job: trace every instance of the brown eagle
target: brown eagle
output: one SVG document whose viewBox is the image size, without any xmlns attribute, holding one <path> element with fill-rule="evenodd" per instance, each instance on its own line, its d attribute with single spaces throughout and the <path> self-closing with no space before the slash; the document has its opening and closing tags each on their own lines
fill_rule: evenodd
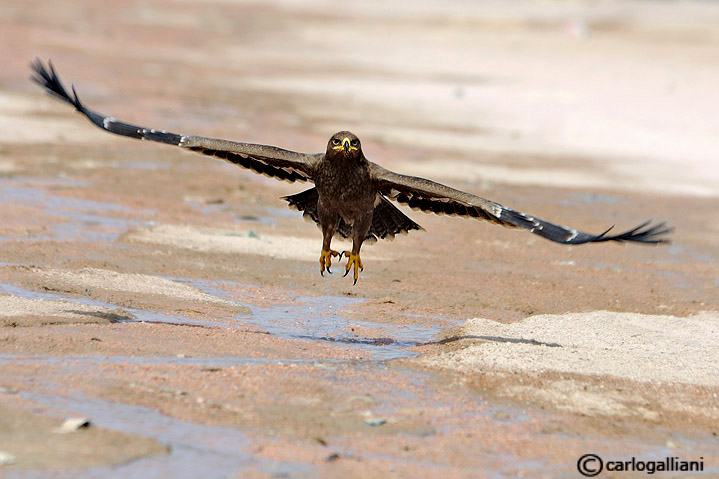
<svg viewBox="0 0 719 479">
<path fill-rule="evenodd" d="M 668 242 L 667 235 L 674 230 L 663 223 L 651 225 L 651 220 L 623 233 L 609 235 L 610 228 L 597 236 L 556 224 L 510 209 L 490 200 L 425 179 L 392 172 L 366 159 L 359 138 L 346 130 L 331 136 L 324 153 L 305 154 L 270 146 L 171 133 L 129 124 L 90 110 L 81 102 L 73 86 L 71 96 L 63 86 L 51 62 L 46 66 L 38 58 L 30 65 L 34 73 L 31 79 L 57 98 L 71 105 L 97 126 L 109 132 L 123 136 L 169 144 L 221 159 L 261 174 L 290 182 L 313 182 L 316 187 L 282 199 L 321 226 L 323 241 L 319 262 L 321 275 L 330 270 L 333 257 L 348 256 L 345 276 L 353 269 L 354 285 L 363 266 L 359 252 L 364 241 L 372 242 L 423 228 L 399 211 L 389 200 L 429 213 L 455 215 L 489 221 L 507 227 L 522 228 L 549 240 L 565 244 L 578 244 L 609 241 L 654 244 Z M 353 240 L 352 250 L 340 253 L 331 249 L 331 240 L 336 235 Z"/>
</svg>

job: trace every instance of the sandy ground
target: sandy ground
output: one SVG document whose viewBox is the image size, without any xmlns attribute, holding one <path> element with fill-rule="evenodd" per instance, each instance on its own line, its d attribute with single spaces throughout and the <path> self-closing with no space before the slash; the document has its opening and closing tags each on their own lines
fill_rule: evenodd
<svg viewBox="0 0 719 479">
<path fill-rule="evenodd" d="M 719 475 L 719 227 L 719 183 L 718 6 L 708 2 L 498 2 L 386 3 L 178 1 L 105 3 L 80 0 L 68 4 L 7 0 L 0 5 L 2 68 L 0 82 L 0 477 L 578 477 L 577 459 L 590 452 L 609 460 L 677 458 L 704 461 L 703 475 Z M 364 270 L 356 287 L 340 275 L 319 276 L 320 232 L 277 198 L 305 187 L 276 182 L 185 151 L 108 136 L 28 82 L 30 59 L 51 57 L 65 82 L 73 82 L 85 103 L 98 110 L 147 127 L 269 144 L 300 151 L 319 152 L 333 132 L 347 128 L 360 135 L 368 158 L 396 171 L 428 176 L 537 216 L 590 231 L 630 227 L 652 217 L 677 227 L 670 246 L 595 245 L 564 248 L 528 234 L 472 221 L 408 213 L 428 231 L 364 248 Z M 60 436 L 52 431 L 68 416 L 90 417 L 92 427 Z M 645 477 L 644 473 L 603 473 L 600 477 Z"/>
</svg>

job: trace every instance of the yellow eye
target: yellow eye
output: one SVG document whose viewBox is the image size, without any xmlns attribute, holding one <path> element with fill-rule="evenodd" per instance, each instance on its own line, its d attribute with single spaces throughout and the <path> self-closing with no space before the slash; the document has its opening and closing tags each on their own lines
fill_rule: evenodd
<svg viewBox="0 0 719 479">
<path fill-rule="evenodd" d="M 358 146 L 359 142 L 357 139 L 351 141 L 351 146 L 356 147 Z"/>
<path fill-rule="evenodd" d="M 341 141 L 337 138 L 333 138 L 332 140 L 332 144 L 335 145 L 340 145 Z"/>
</svg>

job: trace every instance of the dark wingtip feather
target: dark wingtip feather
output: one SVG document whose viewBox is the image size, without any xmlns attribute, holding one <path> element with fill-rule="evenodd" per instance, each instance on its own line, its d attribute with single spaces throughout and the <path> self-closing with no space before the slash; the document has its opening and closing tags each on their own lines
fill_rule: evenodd
<svg viewBox="0 0 719 479">
<path fill-rule="evenodd" d="M 597 238 L 597 239 L 606 237 L 607 234 L 613 229 L 614 229 L 615 225 L 612 225 L 603 232 L 595 237 Z"/>
<path fill-rule="evenodd" d="M 182 135 L 148 129 L 135 125 L 123 122 L 99 113 L 88 108 L 81 102 L 75 87 L 71 84 L 71 95 L 66 89 L 62 83 L 51 61 L 47 61 L 47 66 L 37 57 L 30 65 L 34 74 L 30 76 L 31 80 L 41 86 L 47 93 L 56 98 L 75 107 L 75 109 L 84 115 L 96 126 L 108 132 L 132 138 L 139 139 L 143 138 L 170 144 L 178 145 Z M 145 137 L 142 132 L 148 133 Z"/>
<path fill-rule="evenodd" d="M 51 61 L 48 61 L 47 68 L 39 58 L 35 58 L 34 62 L 31 62 L 30 66 L 34 73 L 29 79 L 41 86 L 49 94 L 63 101 L 72 105 L 77 109 L 82 111 L 83 108 L 73 86 L 72 87 L 74 98 L 69 95 L 58 76 Z"/>
<path fill-rule="evenodd" d="M 611 228 L 603 233 L 594 237 L 587 238 L 584 242 L 604 242 L 608 241 L 625 242 L 634 242 L 648 244 L 653 244 L 670 243 L 671 239 L 666 236 L 673 232 L 674 228 L 666 225 L 666 221 L 651 226 L 652 221 L 649 220 L 631 229 L 616 235 L 606 236 Z"/>
<path fill-rule="evenodd" d="M 80 105 L 81 107 L 81 101 L 80 103 L 79 97 L 76 91 L 74 84 L 71 84 L 71 87 L 73 95 L 74 101 L 73 99 L 73 104 L 79 107 Z"/>
</svg>

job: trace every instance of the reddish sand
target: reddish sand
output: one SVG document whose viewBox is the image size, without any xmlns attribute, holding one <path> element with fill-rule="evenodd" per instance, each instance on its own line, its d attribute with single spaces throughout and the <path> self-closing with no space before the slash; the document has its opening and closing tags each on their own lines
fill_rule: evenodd
<svg viewBox="0 0 719 479">
<path fill-rule="evenodd" d="M 0 464 L 7 477 L 91 476 L 162 477 L 575 477 L 578 457 L 593 452 L 608 460 L 703 459 L 705 471 L 719 472 L 717 441 L 719 418 L 719 259 L 717 143 L 719 69 L 716 65 L 718 6 L 705 3 L 547 4 L 521 3 L 509 10 L 502 2 L 448 6 L 414 1 L 411 7 L 281 2 L 46 2 L 6 0 L 1 4 L 0 146 Z M 648 247 L 610 244 L 564 247 L 529 234 L 471 221 L 409 212 L 427 231 L 364 248 L 364 270 L 356 287 L 340 274 L 319 276 L 320 233 L 277 198 L 307 188 L 259 177 L 226 164 L 164 146 L 112 137 L 44 94 L 27 80 L 33 57 L 52 58 L 60 74 L 91 108 L 146 127 L 276 145 L 300 151 L 321 151 L 332 132 L 348 128 L 361 136 L 367 157 L 389 168 L 425 175 L 547 219 L 590 231 L 631 227 L 647 219 L 668 220 L 676 229 L 671 246 Z M 53 431 L 65 416 L 89 416 L 92 426 L 61 437 Z"/>
</svg>

